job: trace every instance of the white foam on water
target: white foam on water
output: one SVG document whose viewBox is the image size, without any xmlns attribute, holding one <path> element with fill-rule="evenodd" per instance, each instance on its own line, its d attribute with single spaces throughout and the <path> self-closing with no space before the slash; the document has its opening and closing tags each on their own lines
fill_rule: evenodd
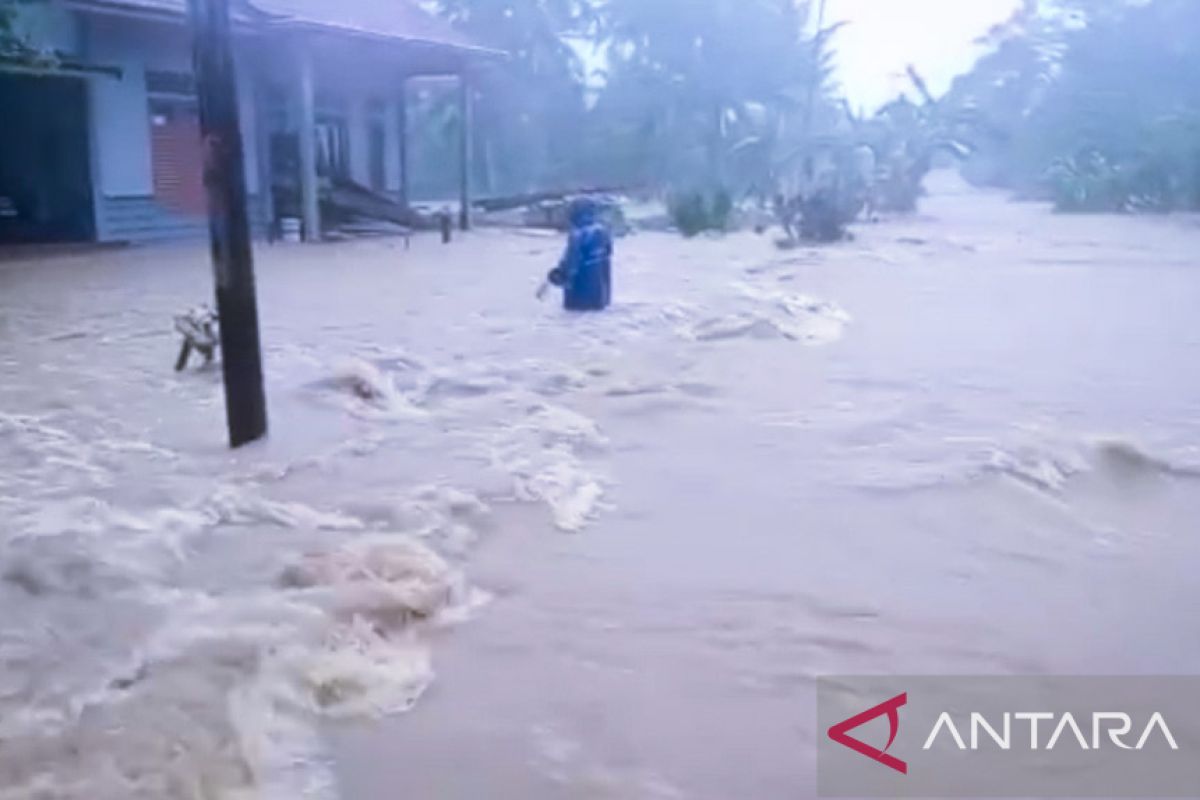
<svg viewBox="0 0 1200 800">
<path fill-rule="evenodd" d="M 994 450 L 986 467 L 987 471 L 999 473 L 1046 492 L 1061 493 L 1072 478 L 1090 470 L 1091 466 L 1087 458 L 1080 452 L 1058 451 L 1027 446 L 1018 448 Z"/>
<path fill-rule="evenodd" d="M 254 476 L 222 484 L 178 474 L 178 457 L 163 448 L 109 431 L 103 420 L 82 434 L 60 427 L 50 417 L 0 416 L 0 454 L 11 456 L 0 487 L 0 599 L 7 611 L 0 630 L 0 800 L 197 800 L 284 800 L 336 798 L 336 786 L 316 729 L 320 717 L 357 718 L 407 711 L 435 677 L 422 629 L 466 621 L 488 598 L 413 536 L 364 535 L 365 523 L 349 514 L 265 496 L 260 481 L 282 481 L 299 467 L 250 469 Z M 333 542 L 281 566 L 278 584 L 245 585 L 245 576 L 216 584 L 188 566 L 197 538 L 229 527 L 247 528 L 254 537 L 273 528 L 297 532 L 297 542 Z M 476 524 L 487 508 L 471 495 L 429 485 L 408 492 L 405 513 L 430 537 L 450 523 Z M 177 495 L 176 487 L 196 497 L 168 507 L 121 504 L 112 488 L 133 459 L 168 479 L 148 487 L 150 497 Z M 402 405 L 379 374 L 358 374 L 374 388 L 350 399 L 391 412 Z M 351 448 L 339 448 L 329 459 L 349 456 Z"/>
<path fill-rule="evenodd" d="M 1073 437 L 1036 429 L 1024 430 L 1021 443 L 997 448 L 987 466 L 989 470 L 1000 472 L 1043 491 L 1056 494 L 1064 491 L 1075 478 L 1085 475 L 1103 475 L 1118 481 L 1157 476 L 1180 478 L 1200 478 L 1200 470 L 1182 453 L 1162 454 L 1132 437 L 1083 435 Z"/>
<path fill-rule="evenodd" d="M 471 369 L 461 367 L 454 369 L 442 369 L 432 372 L 424 381 L 420 391 L 421 400 L 427 403 L 478 398 L 501 393 L 511 388 L 511 381 L 506 377 L 489 370 Z"/>
<path fill-rule="evenodd" d="M 595 421 L 579 413 L 564 407 L 547 404 L 538 404 L 528 408 L 525 420 L 519 427 L 531 433 L 549 447 L 565 444 L 579 449 L 592 448 L 601 450 L 607 447 L 608 441 Z"/>
<path fill-rule="evenodd" d="M 434 542 L 442 549 L 456 555 L 463 555 L 475 544 L 482 530 L 491 519 L 491 508 L 475 494 L 445 486 L 432 484 L 412 490 L 389 510 L 392 521 L 407 534 Z"/>
<path fill-rule="evenodd" d="M 538 463 L 531 459 L 511 461 L 507 468 L 512 472 L 518 499 L 530 502 L 545 502 L 553 512 L 556 526 L 565 532 L 579 532 L 593 519 L 600 509 L 605 493 L 604 485 L 596 476 L 581 467 L 568 454 L 556 460 L 552 458 Z"/>
<path fill-rule="evenodd" d="M 493 465 L 512 477 L 516 500 L 545 503 L 550 509 L 557 527 L 565 532 L 579 532 L 602 510 L 606 480 L 589 467 L 585 459 L 606 449 L 609 443 L 595 421 L 577 412 L 558 406 L 538 403 L 527 408 L 524 418 L 495 435 L 490 443 L 489 454 Z"/>
<path fill-rule="evenodd" d="M 364 527 L 360 520 L 339 513 L 320 511 L 302 503 L 270 501 L 252 487 L 227 485 L 217 489 L 214 493 L 200 504 L 199 509 L 210 525 L 246 525 L 267 523 L 287 528 L 340 531 L 359 531 Z"/>
<path fill-rule="evenodd" d="M 67 480 L 72 486 L 103 487 L 111 485 L 112 477 L 108 471 L 90 460 L 91 448 L 69 433 L 48 423 L 46 419 L 32 416 L 0 413 L 0 452 L 7 468 L 0 475 L 0 487 L 40 492 Z"/>
<path fill-rule="evenodd" d="M 178 458 L 177 454 L 144 440 L 113 435 L 100 420 L 92 435 L 84 437 L 56 424 L 53 417 L 0 413 L 0 462 L 6 466 L 0 473 L 0 490 L 11 491 L 25 497 L 71 494 L 109 489 L 115 485 L 118 473 L 143 460 L 159 465 L 174 463 Z"/>
<path fill-rule="evenodd" d="M 683 337 L 696 341 L 709 342 L 737 339 L 782 339 L 812 345 L 826 345 L 841 339 L 852 320 L 849 314 L 835 304 L 804 295 L 793 294 L 740 283 L 734 285 L 745 299 L 750 300 L 750 307 L 684 325 L 678 330 Z"/>
<path fill-rule="evenodd" d="M 684 334 L 695 341 L 710 342 L 744 338 L 761 339 L 788 338 L 786 333 L 777 322 L 752 312 L 740 312 L 702 320 L 684 330 Z"/>
<path fill-rule="evenodd" d="M 360 358 L 352 358 L 342 362 L 334 369 L 333 376 L 326 384 L 343 395 L 345 408 L 352 413 L 363 418 L 381 420 L 402 420 L 421 419 L 427 417 L 427 411 L 421 408 L 408 396 L 397 388 L 393 378 L 375 365 Z"/>
<path fill-rule="evenodd" d="M 161 627 L 130 655 L 93 668 L 98 683 L 68 699 L 62 708 L 6 715 L 0 734 L 6 742 L 0 758 L 4 800 L 42 796 L 94 800 L 228 798 L 271 800 L 335 797 L 335 785 L 315 727 L 321 717 L 368 718 L 410 710 L 435 678 L 421 628 L 463 620 L 484 600 L 443 560 L 414 538 L 379 534 L 310 552 L 282 567 L 277 586 L 219 596 L 164 588 L 141 597 L 170 610 Z M 10 646 L 3 649 L 6 663 L 15 654 Z"/>
</svg>

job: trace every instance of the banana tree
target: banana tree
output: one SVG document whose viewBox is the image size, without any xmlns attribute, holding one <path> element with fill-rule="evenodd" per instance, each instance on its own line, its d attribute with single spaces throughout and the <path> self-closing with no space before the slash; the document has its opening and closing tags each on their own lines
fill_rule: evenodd
<svg viewBox="0 0 1200 800">
<path fill-rule="evenodd" d="M 941 102 L 932 95 L 921 76 L 911 65 L 908 69 L 909 78 L 921 102 L 917 103 L 903 95 L 885 106 L 862 128 L 862 139 L 873 150 L 877 160 L 876 195 L 877 207 L 884 212 L 907 213 L 914 211 L 923 192 L 924 179 L 933 168 L 939 155 L 945 154 L 957 159 L 964 159 L 974 152 L 973 138 L 978 134 L 980 122 L 977 114 L 967 109 L 957 109 Z"/>
</svg>

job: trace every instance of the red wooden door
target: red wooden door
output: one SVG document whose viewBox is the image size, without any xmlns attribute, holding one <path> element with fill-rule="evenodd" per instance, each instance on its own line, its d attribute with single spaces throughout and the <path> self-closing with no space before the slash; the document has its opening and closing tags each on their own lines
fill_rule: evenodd
<svg viewBox="0 0 1200 800">
<path fill-rule="evenodd" d="M 173 103 L 155 101 L 151 107 L 153 172 L 154 192 L 156 200 L 170 210 L 189 215 L 203 215 L 206 211 L 206 197 L 203 181 L 203 153 L 198 113 L 194 106 L 185 102 Z"/>
</svg>

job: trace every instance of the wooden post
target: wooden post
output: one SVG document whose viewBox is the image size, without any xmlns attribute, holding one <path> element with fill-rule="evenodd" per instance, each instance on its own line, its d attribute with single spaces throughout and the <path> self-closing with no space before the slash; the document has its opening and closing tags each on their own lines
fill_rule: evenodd
<svg viewBox="0 0 1200 800">
<path fill-rule="evenodd" d="M 316 242 L 321 240 L 321 219 L 316 154 L 316 107 L 315 82 L 312 59 L 307 49 L 301 49 L 298 55 L 299 81 L 299 133 L 298 138 L 302 211 L 304 237 L 305 242 Z"/>
<path fill-rule="evenodd" d="M 244 157 L 230 38 L 229 0 L 188 0 L 194 47 L 194 64 L 204 149 L 204 179 L 208 200 L 212 254 L 220 328 L 224 383 L 230 444 L 235 448 L 264 437 L 268 428 L 261 359 L 261 349 L 247 202 Z"/>
<path fill-rule="evenodd" d="M 400 80 L 399 115 L 398 125 L 399 139 L 400 203 L 407 210 L 411 200 L 410 191 L 411 187 L 410 180 L 408 130 L 408 79 L 406 75 Z"/>
<path fill-rule="evenodd" d="M 470 83 L 464 70 L 460 75 L 460 106 L 461 128 L 460 142 L 461 152 L 460 228 L 464 231 L 471 230 L 471 182 L 473 141 L 472 137 L 473 119 L 473 108 Z"/>
</svg>

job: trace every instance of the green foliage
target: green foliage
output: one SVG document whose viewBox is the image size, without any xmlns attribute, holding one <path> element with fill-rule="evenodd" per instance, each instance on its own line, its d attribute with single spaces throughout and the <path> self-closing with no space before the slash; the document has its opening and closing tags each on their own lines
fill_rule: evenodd
<svg viewBox="0 0 1200 800">
<path fill-rule="evenodd" d="M 959 108 L 975 108 L 991 121 L 991 134 L 968 173 L 978 179 L 1053 198 L 1064 211 L 1157 210 L 1200 207 L 1200 43 L 1195 34 L 1200 28 L 1200 4 L 1191 0 L 1061 0 L 1039 15 L 1028 9 L 992 34 L 992 51 L 950 94 Z"/>
<path fill-rule="evenodd" d="M 814 49 L 804 33 L 808 18 L 807 5 L 778 0 L 612 0 L 604 6 L 603 40 L 609 66 L 606 84 L 598 97 L 594 116 L 606 133 L 600 143 L 607 151 L 619 154 L 617 168 L 632 180 L 661 184 L 703 180 L 744 193 L 770 182 L 775 160 L 800 117 L 811 84 L 825 82 L 814 61 Z"/>
<path fill-rule="evenodd" d="M 509 64 L 493 69 L 480 85 L 478 162 L 487 163 L 482 185 L 500 193 L 575 186 L 627 186 L 661 190 L 681 186 L 725 186 L 734 197 L 751 192 L 766 197 L 775 179 L 783 153 L 803 139 L 802 121 L 810 94 L 818 111 L 827 107 L 824 90 L 830 71 L 828 50 L 818 52 L 807 33 L 808 3 L 783 0 L 439 0 L 444 16 L 479 39 L 514 54 Z M 595 53 L 585 63 L 580 50 Z"/>
<path fill-rule="evenodd" d="M 722 232 L 728 230 L 732 219 L 734 208 L 733 198 L 726 189 L 704 190 L 694 189 L 674 192 L 668 197 L 668 207 L 670 218 L 677 229 L 685 236 L 690 238 L 706 232 Z"/>
<path fill-rule="evenodd" d="M 0 58 L 7 62 L 39 67 L 51 67 L 57 62 L 57 55 L 47 49 L 41 48 L 35 42 L 31 42 L 28 30 L 28 19 L 22 19 L 31 7 L 45 2 L 45 0 L 0 0 Z"/>
<path fill-rule="evenodd" d="M 24 43 L 16 30 L 18 6 L 25 4 L 20 0 L 0 0 L 0 56 L 11 56 L 24 48 Z"/>
<path fill-rule="evenodd" d="M 857 216 L 859 210 L 847 204 L 837 191 L 818 191 L 813 196 L 802 201 L 800 211 L 799 238 L 804 241 L 818 243 L 831 243 L 841 241 L 848 237 L 847 227 Z"/>
<path fill-rule="evenodd" d="M 920 75 L 910 66 L 909 77 L 921 102 L 914 102 L 904 95 L 887 104 L 873 117 L 862 120 L 847 110 L 846 115 L 851 131 L 836 138 L 835 143 L 827 148 L 832 152 L 838 183 L 836 193 L 842 213 L 852 220 L 864 204 L 876 210 L 895 213 L 912 213 L 924 193 L 923 181 L 941 157 L 965 158 L 974 151 L 974 141 L 979 134 L 976 116 L 938 100 L 931 95 Z M 864 165 L 858 162 L 857 155 L 865 147 L 873 164 L 873 174 L 864 174 Z"/>
<path fill-rule="evenodd" d="M 1047 175 L 1052 188 L 1056 209 L 1063 212 L 1122 212 L 1128 210 L 1128 197 L 1127 180 L 1120 167 L 1095 150 L 1089 150 L 1078 155 L 1056 160 Z"/>
<path fill-rule="evenodd" d="M 548 188 L 563 188 L 579 182 L 579 145 L 587 114 L 583 64 L 568 40 L 593 27 L 591 6 L 571 0 L 438 0 L 439 11 L 453 24 L 482 43 L 510 54 L 508 59 L 475 76 L 476 183 L 486 195 L 512 195 Z M 413 126 L 418 148 L 434 161 L 442 160 L 447 140 L 444 135 L 459 125 L 457 106 L 451 96 L 435 94 L 425 99 Z M 432 177 L 425 192 L 433 194 L 448 192 L 452 186 L 438 187 Z"/>
</svg>

